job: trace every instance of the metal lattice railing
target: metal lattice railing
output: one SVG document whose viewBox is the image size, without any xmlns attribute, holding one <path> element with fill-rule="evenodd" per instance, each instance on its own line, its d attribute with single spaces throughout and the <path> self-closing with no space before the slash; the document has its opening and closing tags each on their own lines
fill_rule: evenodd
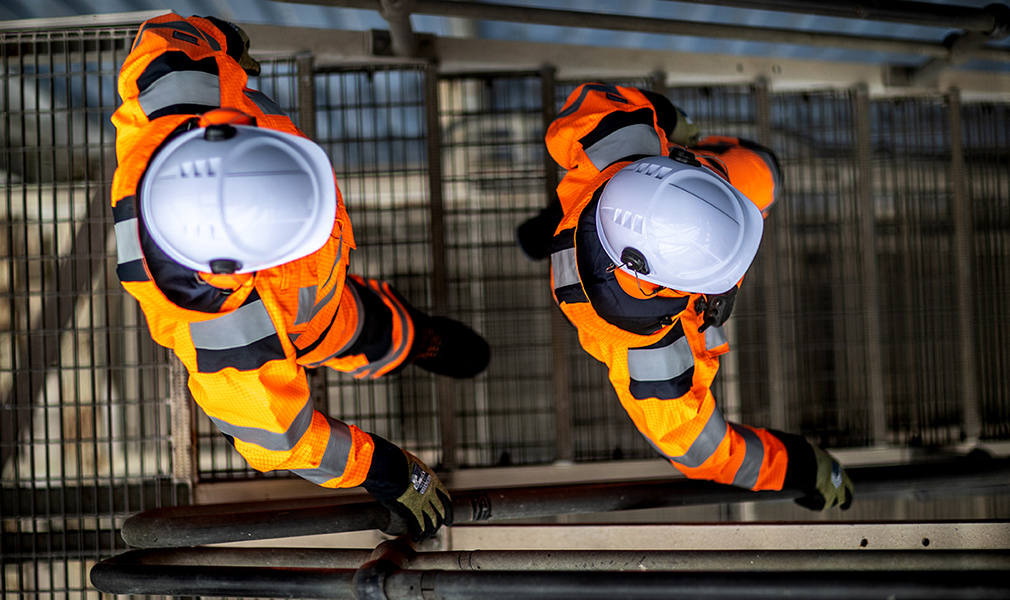
<svg viewBox="0 0 1010 600">
<path fill-rule="evenodd" d="M 740 294 L 730 332 L 734 351 L 724 358 L 714 393 L 730 419 L 804 433 L 831 447 L 943 446 L 969 439 L 1010 439 L 1008 276 L 1005 267 L 1010 249 L 1010 104 L 962 104 L 956 94 L 872 100 L 860 89 L 773 93 L 760 84 L 671 88 L 666 92 L 708 133 L 748 137 L 774 148 L 785 172 L 784 195 L 768 220 L 765 242 Z M 335 373 L 314 377 L 313 394 L 321 409 L 418 452 L 426 461 L 459 468 L 654 457 L 617 402 L 602 366 L 580 349 L 574 332 L 552 305 L 546 263 L 526 259 L 513 242 L 515 226 L 545 206 L 559 174 L 544 152 L 543 129 L 577 82 L 555 81 L 551 71 L 446 76 L 416 65 L 316 70 L 307 89 L 302 77 L 312 62 L 297 58 L 264 62 L 264 74 L 250 83 L 273 97 L 331 156 L 358 242 L 350 271 L 389 280 L 417 307 L 461 319 L 485 335 L 493 348 L 492 366 L 477 380 L 446 384 L 415 368 L 376 382 L 360 382 Z M 188 438 L 190 422 L 169 411 L 169 398 L 186 400 L 170 354 L 152 343 L 138 306 L 117 284 L 108 197 L 114 160 L 115 80 L 136 28 L 102 28 L 2 33 L 2 191 L 0 227 L 0 447 L 3 457 L 0 481 L 4 595 L 79 595 L 87 590 L 87 565 L 124 547 L 115 530 L 124 517 L 147 508 L 189 502 L 190 483 L 258 478 L 202 414 L 194 418 L 195 462 L 190 473 L 176 460 L 172 443 Z M 901 514 L 940 519 L 955 514 L 1007 515 L 1005 500 L 925 508 Z M 894 516 L 895 508 L 871 502 L 860 508 L 862 516 Z M 651 79 L 631 79 L 621 84 L 656 87 Z"/>
<path fill-rule="evenodd" d="M 88 589 L 87 572 L 93 562 L 126 547 L 115 531 L 122 520 L 139 510 L 187 501 L 189 488 L 173 484 L 167 403 L 167 353 L 152 343 L 137 304 L 122 291 L 115 276 L 115 251 L 111 241 L 110 183 L 114 162 L 114 132 L 108 119 L 117 104 L 114 80 L 136 31 L 134 27 L 3 33 L 0 37 L 3 64 L 0 131 L 3 138 L 0 214 L 0 403 L 0 468 L 0 516 L 2 520 L 3 596 L 69 597 Z"/>
</svg>

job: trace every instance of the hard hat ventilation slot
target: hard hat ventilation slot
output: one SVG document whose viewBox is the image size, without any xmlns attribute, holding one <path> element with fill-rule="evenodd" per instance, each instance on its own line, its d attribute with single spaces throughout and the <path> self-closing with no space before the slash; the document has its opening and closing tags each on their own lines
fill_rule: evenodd
<svg viewBox="0 0 1010 600">
<path fill-rule="evenodd" d="M 653 163 L 644 162 L 639 164 L 635 167 L 635 171 L 659 179 L 663 178 L 673 170 L 668 167 Z"/>
</svg>

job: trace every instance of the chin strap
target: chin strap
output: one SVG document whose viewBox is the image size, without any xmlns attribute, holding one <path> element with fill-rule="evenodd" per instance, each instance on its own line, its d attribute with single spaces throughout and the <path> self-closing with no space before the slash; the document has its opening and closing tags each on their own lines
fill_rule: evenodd
<svg viewBox="0 0 1010 600">
<path fill-rule="evenodd" d="M 729 319 L 735 302 L 735 298 L 739 290 L 738 286 L 734 285 L 729 291 L 716 295 L 703 295 L 696 300 L 695 305 L 695 312 L 704 316 L 703 325 L 699 328 L 699 332 L 704 332 L 708 327 L 713 326 L 717 327 L 721 326 Z"/>
</svg>

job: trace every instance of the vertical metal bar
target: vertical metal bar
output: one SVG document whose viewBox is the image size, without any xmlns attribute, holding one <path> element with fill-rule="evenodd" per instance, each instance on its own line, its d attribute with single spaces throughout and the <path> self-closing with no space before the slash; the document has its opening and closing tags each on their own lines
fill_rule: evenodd
<svg viewBox="0 0 1010 600">
<path fill-rule="evenodd" d="M 197 435 L 191 398 L 188 387 L 188 372 L 179 359 L 172 354 L 169 360 L 169 398 L 171 414 L 172 468 L 173 480 L 180 483 L 198 483 L 198 470 L 196 460 Z"/>
<path fill-rule="evenodd" d="M 775 219 L 766 224 L 764 232 L 763 278 L 765 284 L 766 334 L 770 412 L 769 418 L 771 427 L 782 430 L 787 429 L 786 414 L 786 382 L 781 301 L 780 257 L 788 258 L 787 254 L 779 250 L 780 240 Z M 771 102 L 767 81 L 762 78 L 757 81 L 753 87 L 755 110 L 757 117 L 757 135 L 759 143 L 770 146 L 771 138 Z"/>
<path fill-rule="evenodd" d="M 310 53 L 301 53 L 296 56 L 295 63 L 296 64 L 298 124 L 299 129 L 311 139 L 317 140 L 316 120 L 314 56 Z M 310 397 L 316 410 L 328 414 L 329 406 L 327 375 L 328 369 L 306 369 Z"/>
<path fill-rule="evenodd" d="M 315 84 L 314 57 L 311 53 L 301 53 L 296 56 L 298 124 L 299 129 L 314 141 L 317 135 L 316 128 Z"/>
<path fill-rule="evenodd" d="M 445 315 L 448 308 L 448 291 L 444 223 L 441 125 L 440 121 L 439 76 L 437 68 L 434 64 L 428 64 L 424 70 L 428 168 L 428 187 L 430 207 L 431 255 L 432 267 L 431 282 L 433 315 Z M 457 443 L 454 394 L 455 383 L 448 378 L 436 376 L 435 383 L 439 420 L 439 430 L 442 453 L 442 470 L 453 471 L 457 465 Z"/>
<path fill-rule="evenodd" d="M 854 104 L 856 155 L 857 199 L 859 209 L 860 287 L 862 294 L 862 309 L 866 363 L 866 382 L 872 440 L 876 446 L 886 444 L 887 429 L 881 342 L 880 288 L 875 226 L 876 216 L 873 188 L 873 176 L 869 93 L 866 85 L 859 85 L 854 92 Z"/>
<path fill-rule="evenodd" d="M 947 106 L 949 114 L 951 163 L 950 170 L 950 194 L 954 227 L 954 243 L 957 296 L 957 326 L 959 341 L 959 370 L 961 378 L 960 385 L 963 412 L 962 416 L 963 432 L 968 441 L 978 440 L 981 431 L 980 405 L 981 401 L 977 381 L 976 337 L 973 319 L 974 310 L 973 299 L 973 250 L 972 246 L 973 228 L 973 214 L 970 195 L 966 193 L 962 129 L 961 98 L 958 88 L 951 88 L 947 95 Z"/>
<path fill-rule="evenodd" d="M 556 461 L 571 463 L 574 459 L 574 445 L 573 441 L 571 396 L 568 357 L 568 324 L 557 306 L 552 302 L 551 310 L 552 378 L 556 437 L 555 441 Z M 551 66 L 545 66 L 541 71 L 541 95 L 543 126 L 545 133 L 556 114 L 556 69 Z M 557 165 L 546 149 L 543 154 L 544 158 L 544 187 L 545 197 L 552 203 L 556 197 L 556 190 L 558 183 Z"/>
</svg>

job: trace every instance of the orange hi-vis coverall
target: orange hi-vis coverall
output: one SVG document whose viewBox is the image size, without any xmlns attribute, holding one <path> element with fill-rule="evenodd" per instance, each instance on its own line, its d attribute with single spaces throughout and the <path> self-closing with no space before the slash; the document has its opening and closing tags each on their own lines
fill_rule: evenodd
<svg viewBox="0 0 1010 600">
<path fill-rule="evenodd" d="M 305 369 L 326 366 L 363 378 L 375 378 L 396 369 L 406 361 L 415 338 L 409 307 L 387 283 L 346 275 L 349 251 L 355 247 L 351 226 L 338 189 L 336 217 L 329 242 L 313 254 L 271 269 L 243 275 L 213 275 L 192 271 L 170 260 L 151 240 L 145 228 L 137 196 L 147 165 L 159 148 L 174 135 L 198 126 L 198 116 L 223 106 L 253 116 L 258 126 L 305 137 L 269 97 L 246 87 L 248 77 L 236 61 L 243 50 L 237 34 L 215 25 L 221 21 L 168 14 L 145 21 L 120 73 L 119 90 L 123 103 L 112 117 L 117 130 L 118 167 L 114 178 L 112 199 L 118 250 L 118 274 L 125 289 L 139 301 L 155 341 L 173 350 L 189 371 L 189 386 L 196 401 L 253 468 L 263 471 L 286 468 L 323 487 L 355 487 L 367 478 L 375 443 L 371 435 L 312 409 Z"/>
<path fill-rule="evenodd" d="M 687 476 L 758 490 L 782 490 L 789 464 L 787 435 L 725 421 L 709 388 L 719 368 L 719 356 L 729 350 L 722 327 L 703 327 L 702 295 L 660 289 L 617 269 L 600 244 L 595 220 L 597 200 L 610 178 L 632 161 L 649 156 L 669 155 L 668 139 L 678 118 L 668 101 L 654 103 L 656 95 L 633 88 L 590 83 L 575 88 L 545 136 L 550 155 L 567 171 L 557 189 L 564 215 L 551 243 L 551 267 L 554 296 L 563 312 L 577 329 L 582 348 L 609 367 L 609 378 L 630 418 L 657 450 Z M 707 137 L 691 150 L 703 164 L 725 178 L 766 212 L 774 200 L 779 172 L 774 156 L 761 146 L 733 138 Z"/>
</svg>

